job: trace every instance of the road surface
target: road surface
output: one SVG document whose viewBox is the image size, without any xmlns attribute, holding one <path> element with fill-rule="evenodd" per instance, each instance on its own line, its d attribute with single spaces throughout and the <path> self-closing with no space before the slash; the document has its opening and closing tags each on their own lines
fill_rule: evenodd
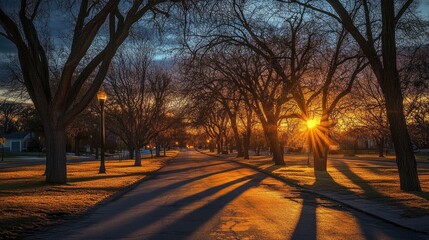
<svg viewBox="0 0 429 240">
<path fill-rule="evenodd" d="M 264 174 L 237 164 L 208 156 L 192 151 L 182 153 L 152 178 L 143 182 L 134 189 L 116 200 L 103 205 L 80 219 L 29 237 L 29 239 L 304 239 L 308 240 L 317 239 L 425 239 L 423 235 L 401 228 L 352 210 L 326 199 L 321 198 L 311 193 L 285 184 Z"/>
</svg>

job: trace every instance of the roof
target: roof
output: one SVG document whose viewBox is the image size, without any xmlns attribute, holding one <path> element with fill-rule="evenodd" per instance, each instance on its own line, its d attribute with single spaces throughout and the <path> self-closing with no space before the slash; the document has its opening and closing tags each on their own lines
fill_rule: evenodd
<svg viewBox="0 0 429 240">
<path fill-rule="evenodd" d="M 30 135 L 30 132 L 24 131 L 22 132 L 14 132 L 7 134 L 0 134 L 0 137 L 5 137 L 7 139 L 21 139 L 25 138 L 29 133 Z"/>
</svg>

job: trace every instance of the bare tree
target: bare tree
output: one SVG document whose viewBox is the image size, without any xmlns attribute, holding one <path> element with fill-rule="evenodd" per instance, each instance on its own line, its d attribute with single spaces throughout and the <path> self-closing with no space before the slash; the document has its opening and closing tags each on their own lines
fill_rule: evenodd
<svg viewBox="0 0 429 240">
<path fill-rule="evenodd" d="M 370 14 L 374 17 L 373 11 L 369 10 L 368 2 L 364 1 L 363 7 L 366 18 L 365 22 L 366 28 L 364 33 L 358 29 L 343 5 L 337 0 L 328 0 L 329 4 L 333 7 L 344 26 L 355 39 L 368 59 L 383 92 L 386 103 L 387 114 L 390 129 L 395 148 L 396 160 L 400 177 L 400 186 L 402 190 L 409 191 L 421 191 L 417 170 L 417 166 L 410 137 L 407 128 L 404 114 L 403 97 L 401 90 L 400 81 L 397 65 L 396 36 L 396 29 L 398 23 L 413 1 L 408 0 L 395 12 L 395 4 L 393 0 L 381 1 L 379 16 L 381 16 L 381 57 L 379 57 L 375 40 L 379 36 L 374 36 L 373 31 L 373 22 L 370 18 Z"/>
<path fill-rule="evenodd" d="M 298 102 L 298 106 L 304 106 L 309 109 L 301 114 L 296 114 L 302 118 L 306 116 L 305 121 L 312 120 L 309 114 L 311 110 L 320 116 L 320 121 L 315 128 L 309 130 L 312 151 L 314 158 L 314 170 L 319 171 L 326 171 L 329 146 L 331 142 L 329 135 L 330 128 L 335 124 L 335 119 L 331 119 L 338 107 L 340 109 L 344 99 L 351 91 L 355 82 L 358 78 L 360 73 L 367 65 L 360 53 L 359 49 L 354 48 L 349 35 L 345 29 L 341 26 L 337 27 L 334 23 L 324 30 L 321 30 L 325 35 L 324 41 L 320 41 L 318 54 L 314 54 L 312 58 L 312 71 L 306 75 L 306 78 L 302 80 L 297 84 L 297 88 L 301 88 L 300 92 L 306 92 L 300 97 L 294 100 Z"/>
<path fill-rule="evenodd" d="M 125 41 L 133 25 L 145 15 L 167 12 L 160 9 L 161 4 L 167 2 L 175 2 L 166 0 L 144 1 L 138 0 L 132 1 L 128 4 L 121 4 L 120 0 L 98 1 L 82 0 L 79 6 L 74 6 L 74 0 L 67 9 L 60 6 L 56 9 L 66 14 L 70 12 L 73 17 L 68 18 L 73 26 L 67 53 L 63 57 L 64 61 L 60 62 L 59 72 L 51 73 L 50 68 L 52 63 L 47 54 L 49 44 L 44 44 L 42 37 L 43 33 L 42 23 L 49 12 L 49 3 L 40 0 L 36 1 L 22 0 L 18 8 L 0 9 L 0 25 L 2 29 L 1 35 L 12 42 L 17 47 L 19 60 L 25 86 L 43 122 L 47 146 L 46 181 L 54 183 L 65 183 L 67 179 L 65 147 L 66 136 L 65 131 L 66 126 L 86 107 L 93 98 L 101 85 L 110 65 L 111 60 L 119 46 Z M 87 89 L 81 89 L 86 82 L 90 82 Z M 17 20 L 13 16 L 18 16 Z"/>
<path fill-rule="evenodd" d="M 227 134 L 229 122 L 228 114 L 222 105 L 217 101 L 215 96 L 218 93 L 212 92 L 206 94 L 202 91 L 192 97 L 193 99 L 193 110 L 190 114 L 192 120 L 192 124 L 197 127 L 202 127 L 204 131 L 209 137 L 208 141 L 210 146 L 210 151 L 214 151 L 215 146 L 219 155 L 226 148 L 226 140 L 225 138 Z"/>
<path fill-rule="evenodd" d="M 15 102 L 11 102 L 6 100 L 3 100 L 0 104 L 0 127 L 2 128 L 2 132 L 5 133 L 9 133 L 14 130 L 18 130 L 19 119 L 23 112 L 24 112 L 25 108 L 24 104 Z"/>
<path fill-rule="evenodd" d="M 405 56 L 400 56 L 406 60 L 399 61 L 401 69 L 400 74 L 402 82 L 402 87 L 404 95 L 405 112 L 412 141 L 418 148 L 429 148 L 429 47 L 426 43 L 425 45 L 415 47 L 417 48 L 406 49 L 406 53 Z"/>
<path fill-rule="evenodd" d="M 250 104 L 254 106 L 253 110 L 260 119 L 271 150 L 273 154 L 273 160 L 276 164 L 284 165 L 283 150 L 278 138 L 278 128 L 279 120 L 285 115 L 282 106 L 293 99 L 304 99 L 304 93 L 298 85 L 302 78 L 308 70 L 311 57 L 315 50 L 318 39 L 317 26 L 310 19 L 305 8 L 290 8 L 289 14 L 281 14 L 277 4 L 264 4 L 254 1 L 239 1 L 231 0 L 222 2 L 210 8 L 215 12 L 207 17 L 203 17 L 209 24 L 202 22 L 203 27 L 197 27 L 195 33 L 191 31 L 186 33 L 190 40 L 199 39 L 190 43 L 198 42 L 193 49 L 202 53 L 215 52 L 210 61 L 215 61 L 220 58 L 226 59 L 214 67 L 226 75 L 236 75 L 231 79 L 236 79 L 240 86 L 242 96 L 248 94 L 251 98 Z M 307 119 L 307 108 L 302 100 L 296 102 L 302 113 L 302 118 Z M 255 69 L 251 69 L 252 63 L 248 59 L 255 59 L 259 62 Z M 263 71 L 257 77 L 253 76 L 249 78 L 258 69 Z M 222 45 L 221 50 L 216 50 L 218 45 Z M 237 76 L 237 69 L 242 69 L 238 71 L 242 76 Z M 280 21 L 270 21 L 271 17 Z M 240 64 L 238 59 L 244 59 Z M 188 43 L 187 47 L 192 48 Z"/>
<path fill-rule="evenodd" d="M 398 26 L 401 22 L 402 16 L 406 13 L 413 1 L 414 0 L 408 0 L 401 4 L 395 4 L 394 0 L 378 1 L 367 1 L 357 2 L 347 5 L 337 0 L 325 0 L 332 8 L 333 12 L 324 6 L 320 7 L 307 2 L 293 1 L 330 16 L 340 22 L 356 41 L 364 54 L 366 56 L 382 90 L 385 100 L 390 129 L 395 149 L 396 157 L 396 161 L 400 178 L 400 186 L 401 190 L 410 191 L 421 191 L 417 170 L 417 166 L 410 137 L 407 128 L 404 112 L 403 97 L 397 65 L 397 44 L 396 39 Z M 353 12 L 348 10 L 349 5 L 354 8 L 359 7 L 359 18 L 355 18 Z"/>
<path fill-rule="evenodd" d="M 172 79 L 166 71 L 155 66 L 151 66 L 151 57 L 147 52 L 140 48 L 141 51 L 129 50 L 120 51 L 117 58 L 113 61 L 115 65 L 107 76 L 106 89 L 111 97 L 107 106 L 107 112 L 110 130 L 120 137 L 127 146 L 135 151 L 135 166 L 141 166 L 141 158 L 140 149 L 144 146 L 148 144 L 157 137 L 159 133 L 167 129 L 176 119 L 167 116 L 167 106 L 169 98 L 172 93 Z"/>
<path fill-rule="evenodd" d="M 355 100 L 358 104 L 359 108 L 354 110 L 355 114 L 352 115 L 360 122 L 357 124 L 361 125 L 360 130 L 366 133 L 367 136 L 371 136 L 377 144 L 378 148 L 379 157 L 384 157 L 384 148 L 388 140 L 389 132 L 385 105 L 381 90 L 377 83 L 375 78 L 372 73 L 367 72 L 364 79 L 361 79 L 358 83 L 354 96 Z"/>
</svg>

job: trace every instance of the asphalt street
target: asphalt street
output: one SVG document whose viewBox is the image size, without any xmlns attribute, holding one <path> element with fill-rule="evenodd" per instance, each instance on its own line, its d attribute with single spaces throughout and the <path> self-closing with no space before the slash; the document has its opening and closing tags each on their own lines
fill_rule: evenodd
<svg viewBox="0 0 429 240">
<path fill-rule="evenodd" d="M 423 235 L 387 223 L 295 187 L 290 186 L 267 175 L 231 162 L 204 155 L 194 151 L 187 151 L 182 153 L 153 177 L 144 181 L 135 188 L 116 200 L 108 202 L 81 218 L 28 237 L 30 239 L 307 239 L 425 239 Z"/>
</svg>

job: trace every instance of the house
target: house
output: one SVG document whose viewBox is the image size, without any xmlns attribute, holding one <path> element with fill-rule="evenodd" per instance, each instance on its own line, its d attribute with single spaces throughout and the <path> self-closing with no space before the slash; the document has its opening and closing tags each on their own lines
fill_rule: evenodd
<svg viewBox="0 0 429 240">
<path fill-rule="evenodd" d="M 22 131 L 24 132 L 14 132 L 7 134 L 0 134 L 0 137 L 5 137 L 6 141 L 3 147 L 5 151 L 16 152 L 22 152 L 29 151 L 34 142 L 36 138 L 36 134 L 32 132 L 28 132 Z"/>
</svg>

